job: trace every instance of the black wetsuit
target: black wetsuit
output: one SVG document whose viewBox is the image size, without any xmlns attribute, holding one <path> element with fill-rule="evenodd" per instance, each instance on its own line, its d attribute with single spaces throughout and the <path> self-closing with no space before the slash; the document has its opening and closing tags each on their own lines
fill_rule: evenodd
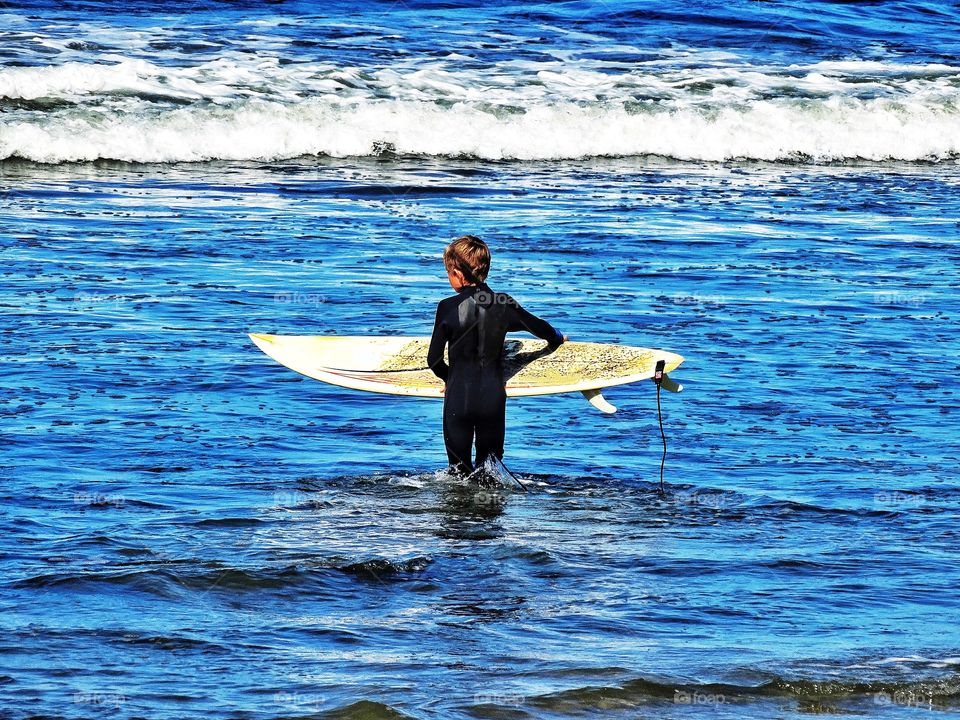
<svg viewBox="0 0 960 720">
<path fill-rule="evenodd" d="M 476 465 L 480 466 L 489 454 L 501 459 L 504 453 L 505 407 L 506 396 L 502 352 L 506 332 L 527 331 L 547 341 L 552 348 L 563 343 L 563 336 L 548 323 L 526 311 L 509 295 L 492 291 L 485 283 L 463 286 L 457 295 L 446 298 L 439 303 L 427 359 L 429 367 L 446 383 L 443 410 L 443 433 L 449 464 L 464 473 L 473 469 L 470 459 L 474 433 L 476 437 Z M 443 358 L 444 348 L 448 344 L 449 367 Z"/>
</svg>

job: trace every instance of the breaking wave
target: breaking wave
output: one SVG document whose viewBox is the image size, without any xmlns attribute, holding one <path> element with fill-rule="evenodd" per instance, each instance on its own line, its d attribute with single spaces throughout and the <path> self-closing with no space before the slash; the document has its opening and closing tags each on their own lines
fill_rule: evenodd
<svg viewBox="0 0 960 720">
<path fill-rule="evenodd" d="M 450 65 L 369 70 L 304 63 L 283 66 L 274 59 L 247 60 L 223 58 L 194 67 L 171 67 L 114 57 L 111 62 L 0 68 L 0 159 L 20 158 L 43 163 L 110 160 L 169 163 L 217 160 L 276 160 L 308 155 L 340 157 L 390 154 L 500 160 L 549 160 L 656 155 L 684 161 L 754 160 L 804 162 L 859 160 L 942 161 L 960 158 L 960 68 L 940 64 L 906 65 L 884 62 L 853 61 L 777 66 L 718 63 L 639 63 L 627 71 L 568 62 L 528 63 L 523 67 L 456 70 Z"/>
</svg>

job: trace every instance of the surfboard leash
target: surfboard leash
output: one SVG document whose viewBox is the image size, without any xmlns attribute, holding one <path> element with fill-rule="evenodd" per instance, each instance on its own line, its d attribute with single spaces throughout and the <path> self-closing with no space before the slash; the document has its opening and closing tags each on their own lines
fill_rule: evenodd
<svg viewBox="0 0 960 720">
<path fill-rule="evenodd" d="M 660 467 L 660 493 L 665 495 L 664 486 L 664 468 L 667 451 L 667 446 L 662 417 L 660 396 L 661 388 L 661 384 L 664 376 L 665 360 L 660 360 L 656 363 L 655 370 L 654 379 L 656 386 L 656 395 L 659 427 L 663 445 L 663 450 Z"/>
<path fill-rule="evenodd" d="M 524 492 L 529 492 L 529 490 L 509 469 L 502 460 L 503 459 L 498 457 L 497 460 L 503 468 L 516 482 Z"/>
</svg>

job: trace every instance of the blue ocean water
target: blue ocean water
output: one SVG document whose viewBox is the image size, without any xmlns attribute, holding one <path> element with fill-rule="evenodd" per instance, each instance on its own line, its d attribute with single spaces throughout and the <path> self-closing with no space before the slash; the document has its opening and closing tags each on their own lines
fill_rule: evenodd
<svg viewBox="0 0 960 720">
<path fill-rule="evenodd" d="M 944 716 L 960 709 L 958 417 L 960 274 L 960 39 L 955 5 L 944 3 L 352 3 L 324 9 L 310 3 L 106 3 L 90 2 L 0 4 L 0 278 L 4 371 L 1 377 L 0 717 L 445 718 Z M 683 394 L 661 396 L 668 449 L 664 495 L 658 494 L 661 444 L 652 383 L 609 389 L 618 414 L 600 415 L 576 395 L 510 400 L 505 462 L 529 487 L 476 488 L 446 476 L 438 402 L 353 393 L 301 378 L 258 352 L 245 333 L 426 335 L 447 285 L 439 255 L 450 238 L 469 232 L 487 239 L 494 255 L 490 281 L 576 339 L 665 348 L 683 354 Z"/>
</svg>

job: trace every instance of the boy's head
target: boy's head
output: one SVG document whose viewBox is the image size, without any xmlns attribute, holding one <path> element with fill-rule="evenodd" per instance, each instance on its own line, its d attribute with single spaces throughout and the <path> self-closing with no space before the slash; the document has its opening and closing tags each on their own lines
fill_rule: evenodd
<svg viewBox="0 0 960 720">
<path fill-rule="evenodd" d="M 490 263 L 490 250 L 484 241 L 472 235 L 468 235 L 457 238 L 446 247 L 443 257 L 445 266 L 449 275 L 453 275 L 455 270 L 460 272 L 466 282 L 475 284 L 485 281 L 489 271 Z"/>
</svg>

